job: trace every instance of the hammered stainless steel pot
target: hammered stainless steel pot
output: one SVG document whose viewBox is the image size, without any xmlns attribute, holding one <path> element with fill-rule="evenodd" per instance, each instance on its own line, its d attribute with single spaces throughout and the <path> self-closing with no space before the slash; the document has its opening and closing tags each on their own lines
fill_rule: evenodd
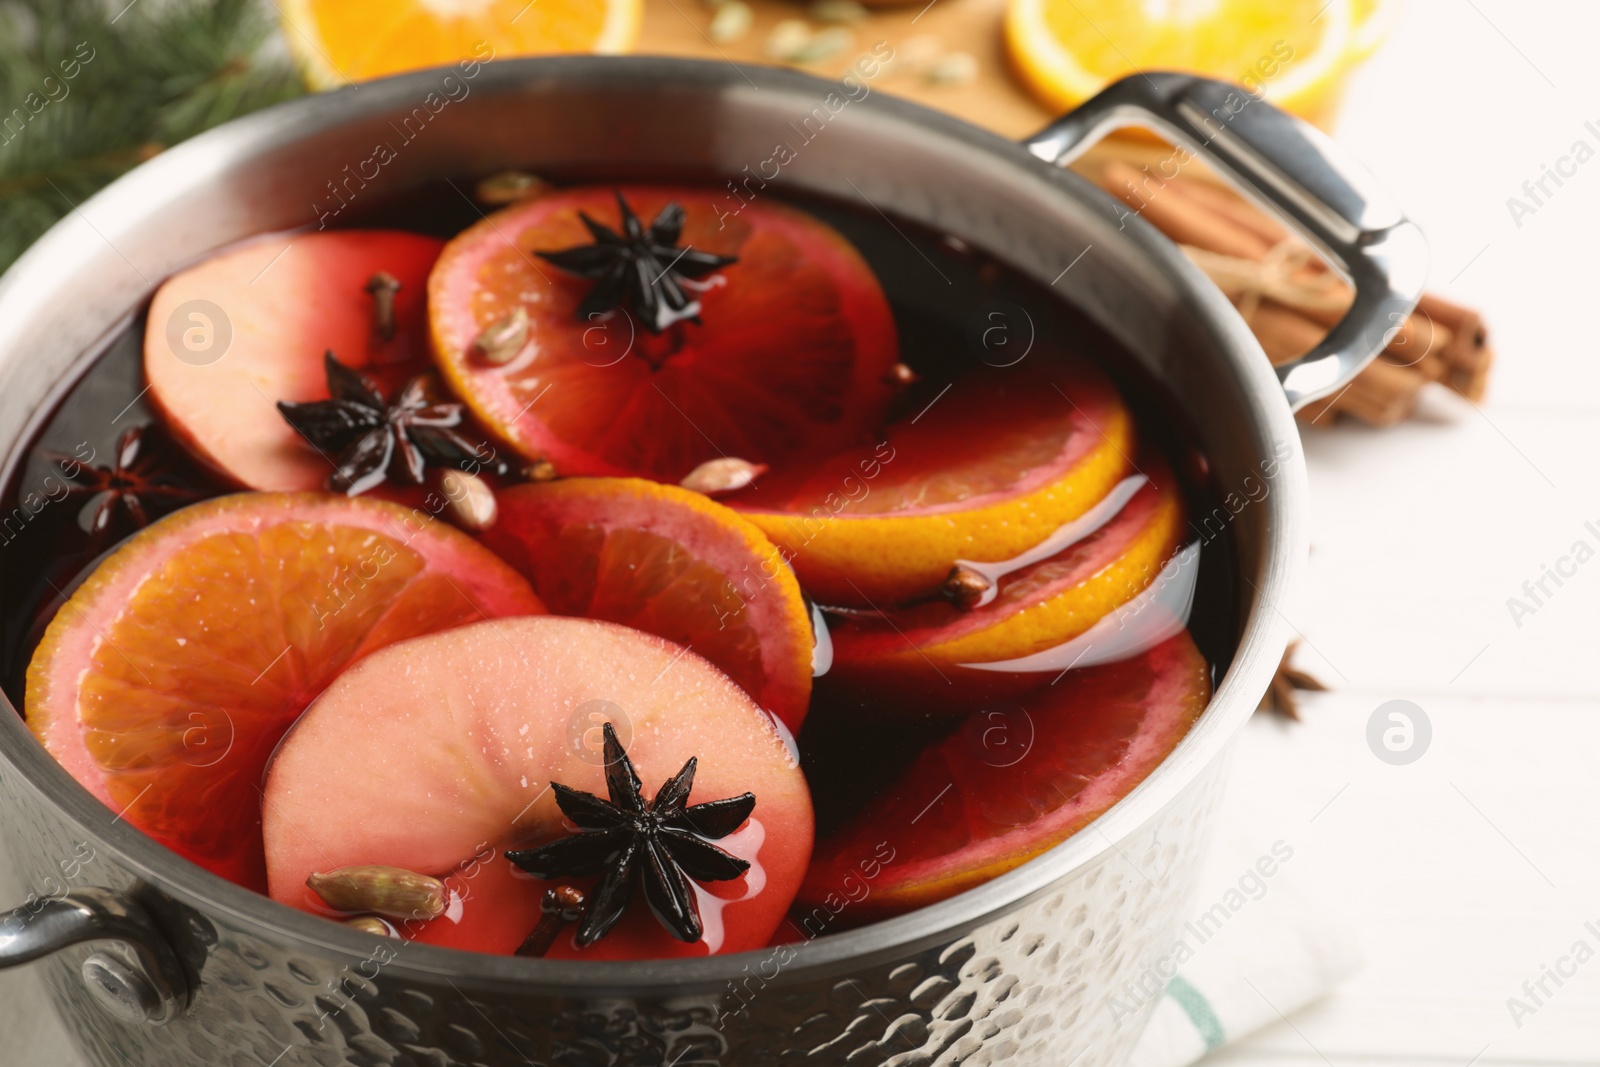
<svg viewBox="0 0 1600 1067">
<path fill-rule="evenodd" d="M 1021 146 L 876 92 L 864 71 L 847 84 L 718 62 L 586 57 L 497 62 L 424 72 L 290 103 L 210 132 L 147 163 L 71 213 L 0 280 L 0 443 L 13 470 L 34 423 L 86 353 L 176 268 L 247 234 L 315 224 L 348 194 L 370 196 L 511 167 L 610 174 L 733 176 L 773 156 L 775 144 L 806 138 L 773 183 L 869 205 L 993 251 L 1082 309 L 1185 406 L 1223 489 L 1248 489 L 1249 504 L 1229 516 L 1244 607 L 1237 651 L 1206 715 L 1154 775 L 1088 830 L 983 887 L 903 917 L 772 952 L 673 962 L 577 963 L 480 956 L 378 939 L 283 907 L 195 868 L 119 821 L 43 753 L 16 714 L 0 714 L 0 825 L 11 862 L 0 874 L 0 895 L 22 904 L 0 918 L 0 968 L 31 962 L 87 1061 L 97 1065 L 536 1065 L 1007 1064 L 1090 1067 L 1124 1060 L 1145 1019 L 1121 999 L 1169 947 L 1211 824 L 1231 739 L 1258 703 L 1285 642 L 1278 605 L 1293 585 L 1306 545 L 1306 485 L 1291 408 L 1341 387 L 1378 348 L 1420 289 L 1425 254 L 1419 234 L 1357 168 L 1316 132 L 1227 86 L 1165 73 L 1130 77 Z M 1354 309 L 1321 348 L 1276 372 L 1232 308 L 1165 238 L 1058 164 L 1110 125 L 1153 123 L 1272 204 L 1344 269 L 1358 290 Z"/>
</svg>

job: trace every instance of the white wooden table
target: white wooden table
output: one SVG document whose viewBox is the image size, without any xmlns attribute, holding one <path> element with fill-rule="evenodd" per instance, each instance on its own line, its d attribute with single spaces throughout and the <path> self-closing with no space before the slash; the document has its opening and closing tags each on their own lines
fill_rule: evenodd
<svg viewBox="0 0 1600 1067">
<path fill-rule="evenodd" d="M 1600 913 L 1600 554 L 1518 620 L 1507 605 L 1582 540 L 1600 553 L 1600 477 L 1600 359 L 1593 325 L 1600 301 L 1591 249 L 1600 238 L 1600 156 L 1579 167 L 1517 224 L 1506 202 L 1569 153 L 1579 139 L 1600 154 L 1600 71 L 1593 58 L 1600 6 L 1553 0 L 1412 0 L 1391 42 L 1352 86 L 1338 137 L 1377 171 L 1432 239 L 1434 287 L 1486 311 L 1500 358 L 1486 406 L 1442 424 L 1312 435 L 1306 444 L 1314 496 L 1313 549 L 1307 592 L 1288 612 L 1306 640 L 1300 660 L 1337 690 L 1308 700 L 1299 727 L 1258 719 L 1245 737 L 1229 802 L 1230 818 L 1268 842 L 1283 836 L 1361 932 L 1366 967 L 1327 1000 L 1214 1057 L 1217 1066 L 1600 1064 L 1600 956 L 1579 967 L 1520 1027 L 1506 1004 L 1583 939 L 1597 952 Z M 1377 760 L 1365 744 L 1366 720 L 1381 702 L 1414 700 L 1432 719 L 1433 745 L 1419 762 L 1398 768 Z"/>
<path fill-rule="evenodd" d="M 1293 843 L 1297 872 L 1311 871 L 1359 930 L 1367 965 L 1328 999 L 1214 1057 L 1217 1066 L 1600 1064 L 1600 958 L 1592 959 L 1518 1026 L 1506 1002 L 1573 947 L 1600 912 L 1600 556 L 1586 563 L 1518 626 L 1506 603 L 1581 540 L 1600 551 L 1600 477 L 1600 346 L 1593 333 L 1600 306 L 1600 157 L 1584 164 L 1517 226 L 1505 202 L 1582 140 L 1600 153 L 1600 6 L 1560 0 L 1413 0 L 1389 46 L 1352 85 L 1339 137 L 1376 170 L 1432 237 L 1434 287 L 1487 311 L 1501 359 L 1485 409 L 1379 434 L 1350 428 L 1311 436 L 1306 446 L 1315 496 L 1311 579 L 1300 601 L 1284 608 L 1306 640 L 1300 661 L 1337 690 L 1307 699 L 1300 726 L 1260 718 L 1249 728 L 1236 764 L 1228 815 L 1240 833 Z M 0 1030 L 16 1067 L 67 1064 L 25 974 L 0 975 Z M 1376 760 L 1364 741 L 1367 718 L 1380 703 L 1398 697 L 1417 702 L 1433 722 L 1433 746 L 1419 762 L 1399 768 Z"/>
</svg>

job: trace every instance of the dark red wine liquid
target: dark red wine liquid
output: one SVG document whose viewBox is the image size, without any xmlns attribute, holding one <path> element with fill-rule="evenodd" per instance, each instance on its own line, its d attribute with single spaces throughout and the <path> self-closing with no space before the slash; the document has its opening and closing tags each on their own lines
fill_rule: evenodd
<svg viewBox="0 0 1600 1067">
<path fill-rule="evenodd" d="M 127 509 L 115 503 L 96 529 L 96 512 L 108 506 L 104 496 L 73 488 L 92 481 L 80 468 L 113 466 L 119 442 L 130 427 L 148 427 L 143 447 L 159 454 L 161 480 L 176 491 L 140 498 L 149 520 L 196 500 L 230 491 L 166 439 L 145 398 L 142 370 L 143 309 L 137 309 L 94 353 L 86 353 L 81 375 L 63 387 L 56 403 L 19 452 L 7 457 L 0 494 L 0 683 L 16 708 L 24 706 L 25 671 L 34 648 L 54 612 L 100 558 L 135 530 Z M 1162 451 L 1182 483 L 1191 516 L 1212 514 L 1221 499 L 1179 406 L 1102 332 L 1051 293 L 988 255 L 907 222 L 889 223 L 877 213 L 807 197 L 794 202 L 842 231 L 871 264 L 887 295 L 899 328 L 902 356 L 921 375 L 894 413 L 918 411 L 961 375 L 1005 359 L 1003 345 L 1021 341 L 1003 334 L 1028 328 L 1094 360 L 1116 381 L 1135 417 L 1141 441 Z M 870 705 L 822 688 L 799 742 L 822 836 L 837 828 L 931 743 L 959 728 L 960 721 L 903 708 L 891 719 L 873 715 Z M 1239 624 L 1232 536 L 1226 531 L 1201 546 L 1189 630 L 1219 679 L 1233 655 Z M 448 237 L 479 220 L 478 210 L 448 185 L 399 202 L 370 205 L 340 221 L 352 227 L 390 227 Z"/>
</svg>

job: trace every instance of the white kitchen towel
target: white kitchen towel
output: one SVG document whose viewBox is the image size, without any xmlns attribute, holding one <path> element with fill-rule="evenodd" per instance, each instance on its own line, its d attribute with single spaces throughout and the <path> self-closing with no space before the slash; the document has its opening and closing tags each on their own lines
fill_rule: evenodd
<svg viewBox="0 0 1600 1067">
<path fill-rule="evenodd" d="M 1351 929 L 1309 886 L 1294 864 L 1292 847 L 1280 840 L 1265 848 L 1231 843 L 1214 851 L 1195 905 L 1169 953 L 1155 961 L 1146 982 L 1129 986 L 1120 1002 L 1130 1013 L 1144 1006 L 1142 988 L 1159 997 L 1147 1029 L 1130 1062 L 1130 1067 L 1182 1067 L 1285 1017 L 1325 995 L 1361 965 Z"/>
</svg>

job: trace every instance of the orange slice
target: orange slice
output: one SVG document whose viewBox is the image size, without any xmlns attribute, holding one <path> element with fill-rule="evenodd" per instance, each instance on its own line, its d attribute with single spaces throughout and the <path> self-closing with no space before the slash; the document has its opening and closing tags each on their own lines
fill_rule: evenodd
<svg viewBox="0 0 1600 1067">
<path fill-rule="evenodd" d="M 288 43 L 312 88 L 327 89 L 397 73 L 460 62 L 457 85 L 477 74 L 478 62 L 514 56 L 580 52 L 615 53 L 631 50 L 642 18 L 642 0 L 429 0 L 283 0 L 279 7 Z M 447 104 L 446 95 L 462 91 L 442 82 L 437 98 Z"/>
<path fill-rule="evenodd" d="M 773 471 L 750 489 L 723 499 L 764 531 L 791 561 L 809 596 L 828 604 L 885 607 L 937 589 L 957 560 L 1000 561 L 1020 555 L 1093 506 L 1127 473 L 1134 446 L 1134 423 L 1109 380 L 1085 363 L 1052 360 L 1037 352 L 1021 370 L 984 369 L 929 397 L 914 414 L 888 427 L 880 444 L 842 452 L 821 461 Z"/>
<path fill-rule="evenodd" d="M 543 612 L 542 606 L 521 577 L 466 535 L 393 503 L 315 494 L 248 494 L 218 498 L 170 515 L 130 539 L 96 569 L 53 618 L 27 670 L 26 711 L 31 730 L 78 781 L 131 823 L 203 867 L 252 888 L 265 890 L 259 790 L 268 758 L 288 727 L 327 684 L 356 659 L 399 640 L 487 618 Z"/>
<path fill-rule="evenodd" d="M 1164 467 L 1146 460 L 1143 474 L 1129 479 L 1087 515 L 1059 531 L 1046 545 L 1001 566 L 976 566 L 995 582 L 988 601 L 966 610 L 941 599 L 890 611 L 842 618 L 833 625 L 834 681 L 876 691 L 938 694 L 951 686 L 963 666 L 1021 660 L 1075 639 L 1146 588 L 1174 554 L 1185 531 L 1184 510 L 1177 486 Z"/>
<path fill-rule="evenodd" d="M 620 623 L 668 639 L 704 657 L 727 674 L 793 733 L 798 733 L 810 699 L 814 640 L 810 615 L 794 575 L 759 529 L 726 507 L 688 490 L 637 479 L 579 479 L 515 487 L 500 495 L 500 517 L 483 540 L 504 559 L 526 575 L 551 611 Z"/>
<path fill-rule="evenodd" d="M 435 352 L 445 378 L 482 422 L 528 459 L 548 458 L 562 475 L 635 475 L 677 483 L 703 462 L 726 456 L 769 465 L 802 454 L 823 454 L 864 440 L 875 430 L 893 394 L 884 380 L 898 356 L 893 314 L 869 265 L 842 236 L 819 220 L 767 198 L 744 203 L 704 187 L 594 186 L 563 190 L 508 208 L 465 231 L 448 244 L 429 280 L 429 300 Z M 647 226 L 669 202 L 685 209 L 679 247 L 738 257 L 697 290 L 701 322 L 677 322 L 660 334 L 649 333 L 626 308 L 583 320 L 576 314 L 592 283 L 566 274 L 533 254 L 594 243 L 579 214 L 620 229 L 618 192 Z M 527 345 L 498 366 L 471 351 L 483 330 L 520 310 L 528 316 Z"/>
<path fill-rule="evenodd" d="M 1042 102 L 1054 109 L 1069 110 L 1121 76 L 1143 70 L 1173 70 L 1204 75 L 1236 83 L 1301 116 L 1318 122 L 1330 121 L 1342 81 L 1352 63 L 1352 0 L 1151 0 L 1135 4 L 1120 0 L 1007 0 L 1004 30 L 1008 52 L 1022 80 Z"/>
<path fill-rule="evenodd" d="M 803 931 L 817 914 L 827 929 L 833 899 L 848 896 L 852 902 L 838 919 L 850 925 L 894 915 L 950 897 L 1012 869 L 1082 829 L 1126 795 L 1170 753 L 1205 708 L 1211 693 L 1209 666 L 1187 633 L 1180 633 L 1138 657 L 1073 672 L 1015 704 L 997 703 L 978 711 L 950 738 L 925 750 L 888 790 L 839 832 L 819 842 L 792 916 Z"/>
</svg>

